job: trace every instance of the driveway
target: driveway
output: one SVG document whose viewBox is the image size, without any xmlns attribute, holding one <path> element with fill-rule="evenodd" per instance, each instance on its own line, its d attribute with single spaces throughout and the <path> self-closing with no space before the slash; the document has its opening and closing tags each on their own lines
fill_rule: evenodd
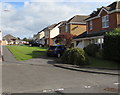
<svg viewBox="0 0 120 95">
<path fill-rule="evenodd" d="M 99 74 L 98 74 L 83 72 L 74 71 L 61 68 L 55 67 L 52 65 L 56 62 L 53 59 L 44 57 L 42 58 L 38 58 L 25 61 L 14 61 L 16 62 L 8 61 L 3 61 L 2 68 L 2 88 L 3 92 L 16 93 L 117 93 L 118 89 L 118 76 Z"/>
</svg>

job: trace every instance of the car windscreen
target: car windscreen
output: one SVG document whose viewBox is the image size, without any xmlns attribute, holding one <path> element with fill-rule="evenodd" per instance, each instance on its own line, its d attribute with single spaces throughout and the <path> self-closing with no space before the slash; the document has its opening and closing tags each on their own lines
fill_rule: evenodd
<svg viewBox="0 0 120 95">
<path fill-rule="evenodd" d="M 50 45 L 49 50 L 53 50 L 57 47 L 55 46 L 51 46 Z"/>
</svg>

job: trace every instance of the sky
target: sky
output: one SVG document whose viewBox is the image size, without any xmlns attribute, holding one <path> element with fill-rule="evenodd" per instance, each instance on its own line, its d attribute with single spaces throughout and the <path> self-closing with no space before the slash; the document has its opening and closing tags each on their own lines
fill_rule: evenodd
<svg viewBox="0 0 120 95">
<path fill-rule="evenodd" d="M 64 21 L 67 20 L 76 15 L 88 15 L 98 8 L 103 7 L 101 6 L 106 6 L 117 0 L 48 0 L 50 1 L 46 0 L 1 0 L 0 5 L 0 13 L 1 11 L 0 18 L 0 30 L 2 31 L 3 35 L 3 36 L 7 34 L 11 34 L 16 37 L 24 38 L 25 37 L 29 38 L 30 37 L 34 37 L 32 36 L 46 27 L 52 24 L 59 23 L 60 21 Z"/>
</svg>

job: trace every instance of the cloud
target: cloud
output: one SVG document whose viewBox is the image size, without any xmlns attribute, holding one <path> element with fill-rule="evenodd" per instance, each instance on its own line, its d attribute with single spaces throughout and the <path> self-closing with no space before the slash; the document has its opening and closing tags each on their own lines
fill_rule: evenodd
<svg viewBox="0 0 120 95">
<path fill-rule="evenodd" d="M 117 0 L 2 0 L 2 2 L 27 2 L 25 1 L 34 2 L 112 2 Z"/>
<path fill-rule="evenodd" d="M 1 4 L 4 5 L 2 9 L 7 9 L 11 11 L 7 12 L 9 11 L 5 12 L 5 11 L 3 12 L 1 18 L 2 16 L 2 30 L 4 35 L 9 34 L 11 34 L 17 37 L 21 37 L 22 38 L 27 37 L 31 37 L 38 32 L 44 28 L 52 24 L 57 23 L 61 21 L 70 19 L 72 16 L 77 15 L 89 15 L 89 13 L 93 11 L 94 8 L 95 10 L 97 6 L 101 4 L 102 6 L 102 3 L 95 3 L 97 4 L 91 3 L 84 3 L 68 2 L 64 3 L 60 2 L 29 2 L 28 1 L 24 2 L 24 5 L 19 8 L 18 9 L 14 7 L 15 6 L 10 3 L 5 3 Z M 56 0 L 51 0 L 54 1 Z M 60 0 L 62 1 L 64 0 Z M 17 2 L 16 4 L 18 4 Z"/>
</svg>

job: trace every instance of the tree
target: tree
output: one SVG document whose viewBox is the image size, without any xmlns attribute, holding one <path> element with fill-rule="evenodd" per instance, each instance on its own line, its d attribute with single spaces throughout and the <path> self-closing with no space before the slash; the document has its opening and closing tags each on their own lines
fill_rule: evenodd
<svg viewBox="0 0 120 95">
<path fill-rule="evenodd" d="M 17 37 L 18 40 L 21 40 L 19 39 L 21 38 Z"/>
<path fill-rule="evenodd" d="M 23 37 L 23 41 L 31 42 L 33 40 L 29 38 L 27 40 L 26 36 L 24 39 Z"/>
<path fill-rule="evenodd" d="M 63 45 L 65 45 L 69 47 L 71 46 L 73 37 L 74 37 L 76 36 L 69 33 L 60 33 L 56 38 L 56 42 L 55 40 L 56 44 L 59 43 Z"/>
</svg>

